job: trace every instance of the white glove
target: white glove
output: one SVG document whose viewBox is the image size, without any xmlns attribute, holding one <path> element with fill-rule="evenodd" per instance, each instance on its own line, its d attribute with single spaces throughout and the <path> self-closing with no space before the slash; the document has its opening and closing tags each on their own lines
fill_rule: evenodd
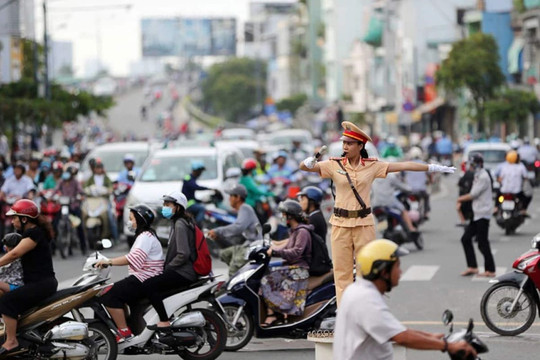
<svg viewBox="0 0 540 360">
<path fill-rule="evenodd" d="M 309 169 L 313 169 L 317 161 L 315 158 L 316 157 L 311 156 L 311 157 L 306 158 L 303 162 L 304 165 Z"/>
<path fill-rule="evenodd" d="M 442 165 L 434 164 L 429 164 L 428 168 L 428 172 L 433 172 L 450 173 L 454 173 L 456 169 L 455 167 L 450 167 Z"/>
</svg>

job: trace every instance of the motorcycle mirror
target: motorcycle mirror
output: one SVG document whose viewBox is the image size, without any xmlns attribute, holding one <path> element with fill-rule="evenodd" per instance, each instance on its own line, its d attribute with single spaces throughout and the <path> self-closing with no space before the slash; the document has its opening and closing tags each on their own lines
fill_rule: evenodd
<svg viewBox="0 0 540 360">
<path fill-rule="evenodd" d="M 443 324 L 447 326 L 453 321 L 453 313 L 449 310 L 448 309 L 443 312 L 442 319 Z"/>
<path fill-rule="evenodd" d="M 97 241 L 95 247 L 96 245 L 96 250 L 100 250 L 107 249 L 112 247 L 112 241 L 108 239 L 104 239 Z"/>
<path fill-rule="evenodd" d="M 264 235 L 270 232 L 271 230 L 271 225 L 269 223 L 265 223 L 262 228 L 263 234 Z"/>
</svg>

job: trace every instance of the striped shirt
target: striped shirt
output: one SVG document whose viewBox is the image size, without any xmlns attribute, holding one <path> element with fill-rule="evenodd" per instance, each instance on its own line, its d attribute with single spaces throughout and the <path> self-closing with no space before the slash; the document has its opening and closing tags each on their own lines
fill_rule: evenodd
<svg viewBox="0 0 540 360">
<path fill-rule="evenodd" d="M 129 274 L 135 276 L 139 281 L 143 282 L 148 279 L 162 273 L 164 264 L 162 247 L 158 239 L 149 232 L 142 232 L 136 239 L 130 251 L 126 256 L 129 263 Z"/>
</svg>

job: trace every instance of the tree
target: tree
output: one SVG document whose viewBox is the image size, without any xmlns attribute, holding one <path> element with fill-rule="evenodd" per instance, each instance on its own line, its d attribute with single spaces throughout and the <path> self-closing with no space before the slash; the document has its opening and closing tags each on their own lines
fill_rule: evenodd
<svg viewBox="0 0 540 360">
<path fill-rule="evenodd" d="M 499 58 L 497 45 L 493 36 L 481 33 L 476 33 L 467 38 L 454 43 L 448 58 L 444 60 L 441 67 L 436 74 L 436 83 L 450 93 L 455 93 L 461 90 L 465 89 L 470 92 L 472 103 L 468 104 L 474 109 L 473 117 L 477 122 L 479 131 L 484 131 L 485 111 L 485 103 L 494 96 L 499 87 L 504 84 L 505 78 L 498 64 Z"/>
<path fill-rule="evenodd" d="M 515 89 L 509 89 L 507 88 L 497 93 L 495 98 L 486 102 L 485 106 L 486 114 L 492 123 L 502 123 L 506 125 L 508 130 L 518 132 L 522 124 L 524 124 L 530 114 L 534 114 L 540 110 L 540 105 L 534 93 L 530 91 L 526 91 Z"/>
<path fill-rule="evenodd" d="M 244 58 L 233 58 L 233 59 L 214 65 L 209 69 L 208 74 L 202 85 L 202 92 L 204 98 L 205 108 L 210 109 L 217 115 L 225 117 L 228 121 L 235 122 L 239 122 L 248 118 L 250 111 L 254 106 L 259 105 L 265 97 L 266 71 L 266 66 L 263 61 Z"/>
<path fill-rule="evenodd" d="M 281 99 L 280 101 L 276 102 L 276 108 L 280 111 L 289 110 L 293 116 L 296 112 L 308 99 L 307 95 L 300 93 L 302 94 L 297 94 L 287 98 Z"/>
</svg>

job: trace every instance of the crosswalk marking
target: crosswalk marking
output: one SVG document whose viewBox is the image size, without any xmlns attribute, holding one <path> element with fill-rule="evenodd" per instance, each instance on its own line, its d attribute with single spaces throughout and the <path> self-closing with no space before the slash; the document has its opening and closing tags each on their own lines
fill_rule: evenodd
<svg viewBox="0 0 540 360">
<path fill-rule="evenodd" d="M 418 265 L 414 265 L 409 267 L 401 277 L 399 281 L 430 281 L 438 270 L 439 266 Z"/>
</svg>

